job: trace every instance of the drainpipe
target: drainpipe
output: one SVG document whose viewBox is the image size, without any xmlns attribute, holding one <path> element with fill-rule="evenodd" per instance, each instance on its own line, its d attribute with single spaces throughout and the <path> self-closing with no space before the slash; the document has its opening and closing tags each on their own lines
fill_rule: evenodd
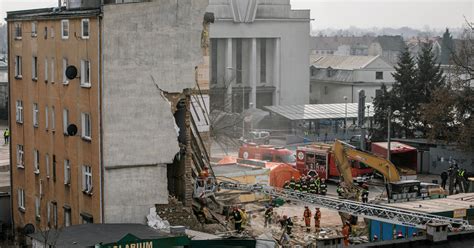
<svg viewBox="0 0 474 248">
<path fill-rule="evenodd" d="M 9 145 L 10 173 L 10 215 L 12 226 L 13 236 L 15 237 L 16 236 L 15 231 L 15 224 L 13 216 L 14 209 L 13 208 L 13 188 L 14 182 L 13 178 L 12 151 L 12 135 L 10 135 L 9 140 Z M 8 74 L 8 127 L 10 131 L 12 134 L 11 127 L 11 89 L 10 84 L 13 73 L 9 73 Z M 7 21 L 7 41 L 10 43 L 12 37 L 11 36 L 10 38 L 11 34 L 10 22 Z M 12 45 L 11 47 L 10 44 L 8 46 L 8 59 L 7 63 L 13 58 L 11 55 L 11 51 Z M 13 69 L 11 66 L 8 66 L 8 72 Z"/>
<path fill-rule="evenodd" d="M 99 137 L 99 161 L 100 183 L 100 222 L 103 223 L 105 222 L 104 211 L 104 173 L 103 152 L 102 154 L 103 148 L 103 137 L 102 114 L 102 85 L 104 81 L 103 69 L 103 65 L 102 61 L 103 57 L 102 53 L 103 41 L 103 31 L 102 24 L 101 20 L 103 11 L 103 5 L 101 5 L 101 13 L 98 17 L 98 51 L 98 76 L 99 80 L 98 87 L 98 115 Z"/>
</svg>

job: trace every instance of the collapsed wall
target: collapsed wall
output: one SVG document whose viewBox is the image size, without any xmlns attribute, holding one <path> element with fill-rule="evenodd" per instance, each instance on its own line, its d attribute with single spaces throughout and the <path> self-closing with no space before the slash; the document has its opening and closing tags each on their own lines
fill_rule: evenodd
<svg viewBox="0 0 474 248">
<path fill-rule="evenodd" d="M 167 166 L 179 151 L 176 126 L 171 104 L 163 93 L 180 93 L 184 90 L 195 86 L 195 67 L 202 61 L 201 43 L 202 22 L 209 0 L 156 0 L 148 2 L 125 4 L 105 5 L 103 11 L 103 38 L 102 43 L 103 65 L 102 114 L 103 132 L 102 137 L 104 177 L 104 221 L 108 223 L 144 223 L 147 211 L 156 204 L 168 204 Z"/>
</svg>

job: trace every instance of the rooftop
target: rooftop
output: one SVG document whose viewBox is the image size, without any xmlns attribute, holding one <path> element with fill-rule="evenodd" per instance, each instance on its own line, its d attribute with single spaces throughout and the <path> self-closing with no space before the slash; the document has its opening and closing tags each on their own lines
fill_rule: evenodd
<svg viewBox="0 0 474 248">
<path fill-rule="evenodd" d="M 357 118 L 358 112 L 358 103 L 347 103 L 347 112 L 346 114 L 345 107 L 346 103 L 340 103 L 336 104 L 312 104 L 300 105 L 278 106 L 265 106 L 264 108 L 271 112 L 281 116 L 290 120 L 305 120 L 328 119 L 344 119 L 347 114 L 347 118 Z M 366 108 L 370 106 L 370 109 L 373 109 L 373 103 L 366 103 Z M 374 112 L 370 110 L 369 117 L 373 117 Z"/>
<path fill-rule="evenodd" d="M 445 198 L 426 200 L 412 201 L 408 202 L 390 203 L 382 203 L 382 205 L 403 209 L 408 210 L 421 212 L 426 213 L 440 213 L 459 210 L 474 209 L 474 193 L 466 193 L 464 194 L 452 195 Z"/>
<path fill-rule="evenodd" d="M 351 36 L 350 37 L 336 36 L 325 37 L 321 36 L 311 37 L 311 43 L 310 47 L 314 50 L 337 50 L 339 46 L 344 45 L 348 45 L 356 47 L 368 47 L 373 41 L 376 38 L 372 36 L 363 36 L 359 37 Z"/>
<path fill-rule="evenodd" d="M 68 10 L 64 7 L 59 8 L 55 7 L 53 8 L 45 8 L 25 10 L 13 11 L 7 12 L 6 20 L 9 21 L 24 20 L 53 19 L 57 19 L 64 18 L 70 16 L 78 17 L 99 15 L 101 11 L 100 8 L 80 9 L 74 9 Z"/>
<path fill-rule="evenodd" d="M 360 69 L 364 68 L 380 56 L 346 56 L 330 55 L 324 56 L 312 55 L 310 64 L 316 68 L 326 68 L 331 67 L 332 69 L 347 70 L 351 70 Z"/>
</svg>

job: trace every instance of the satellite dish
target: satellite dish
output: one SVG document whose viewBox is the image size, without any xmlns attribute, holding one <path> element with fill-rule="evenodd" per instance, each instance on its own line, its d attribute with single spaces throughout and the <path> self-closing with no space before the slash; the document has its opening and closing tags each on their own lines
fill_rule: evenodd
<svg viewBox="0 0 474 248">
<path fill-rule="evenodd" d="M 65 72 L 66 76 L 69 80 L 71 80 L 75 78 L 76 78 L 78 71 L 76 67 L 72 65 L 71 65 L 67 67 Z"/>
<path fill-rule="evenodd" d="M 33 224 L 29 223 L 30 224 L 26 224 L 23 229 L 23 233 L 26 235 L 35 233 L 35 228 Z"/>
<path fill-rule="evenodd" d="M 70 136 L 75 136 L 77 133 L 78 129 L 76 125 L 74 124 L 70 124 L 69 126 L 68 124 L 67 130 L 67 134 Z"/>
</svg>

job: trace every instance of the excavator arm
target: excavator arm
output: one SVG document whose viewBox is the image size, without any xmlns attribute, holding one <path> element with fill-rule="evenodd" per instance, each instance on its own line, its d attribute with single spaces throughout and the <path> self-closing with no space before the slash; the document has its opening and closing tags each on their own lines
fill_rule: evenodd
<svg viewBox="0 0 474 248">
<path fill-rule="evenodd" d="M 388 160 L 384 158 L 362 151 L 358 150 L 354 147 L 341 141 L 336 140 L 333 146 L 333 151 L 338 169 L 343 179 L 347 184 L 352 183 L 352 175 L 351 164 L 349 158 L 363 163 L 377 171 L 383 175 L 387 182 L 396 182 L 400 181 L 400 175 L 395 165 L 394 165 Z"/>
</svg>

